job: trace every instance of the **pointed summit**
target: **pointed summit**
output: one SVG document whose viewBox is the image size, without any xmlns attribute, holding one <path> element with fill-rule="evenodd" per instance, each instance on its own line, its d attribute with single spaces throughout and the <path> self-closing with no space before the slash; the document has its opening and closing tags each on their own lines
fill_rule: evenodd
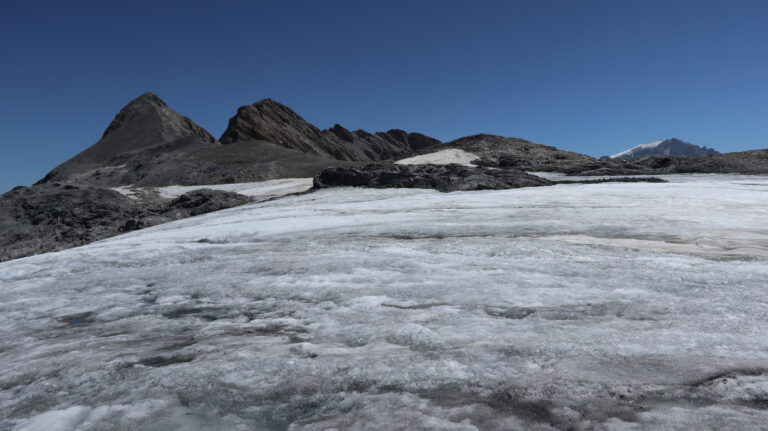
<svg viewBox="0 0 768 431">
<path fill-rule="evenodd" d="M 88 182 L 101 182 L 91 176 L 101 168 L 110 168 L 125 164 L 140 152 L 163 146 L 172 145 L 176 148 L 185 146 L 206 145 L 218 145 L 215 138 L 208 132 L 188 118 L 181 115 L 174 111 L 154 93 L 146 93 L 134 99 L 121 109 L 109 125 L 98 142 L 53 170 L 40 182 L 59 181 L 79 181 L 89 176 Z"/>
<path fill-rule="evenodd" d="M 135 120 L 145 113 L 151 111 L 160 111 L 168 107 L 166 103 L 160 99 L 157 95 L 151 92 L 147 92 L 134 99 L 122 108 L 104 132 L 102 138 L 107 136 L 125 124 Z"/>
<path fill-rule="evenodd" d="M 181 115 L 174 111 L 161 99 L 153 93 L 148 92 L 134 99 L 121 109 L 102 135 L 102 141 L 114 134 L 120 134 L 119 141 L 124 142 L 128 141 L 133 147 L 126 150 L 152 146 L 159 141 L 169 141 L 188 136 L 196 136 L 205 141 L 214 142 L 215 138 L 188 118 Z"/>
<path fill-rule="evenodd" d="M 220 138 L 221 144 L 231 144 L 236 142 L 254 140 L 268 141 L 290 149 L 295 149 L 306 153 L 325 156 L 332 156 L 322 145 L 323 136 L 320 130 L 306 121 L 292 110 L 286 106 L 269 98 L 238 108 L 236 115 L 230 119 L 227 128 Z"/>
</svg>

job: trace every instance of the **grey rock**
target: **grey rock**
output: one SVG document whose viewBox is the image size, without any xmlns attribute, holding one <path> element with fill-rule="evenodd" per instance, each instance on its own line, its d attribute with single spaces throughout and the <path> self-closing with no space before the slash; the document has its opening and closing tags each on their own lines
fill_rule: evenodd
<svg viewBox="0 0 768 431">
<path fill-rule="evenodd" d="M 291 109 L 271 99 L 265 99 L 250 105 L 242 106 L 230 120 L 227 128 L 219 140 L 225 145 L 247 141 L 262 140 L 307 154 L 344 161 L 377 161 L 405 157 L 415 154 L 416 149 L 441 143 L 437 140 L 417 133 L 407 133 L 401 130 L 393 129 L 387 132 L 370 133 L 363 130 L 351 131 L 338 124 L 327 130 L 322 130 L 309 123 Z"/>
<path fill-rule="evenodd" d="M 597 160 L 592 157 L 572 152 L 560 150 L 554 147 L 535 143 L 523 139 L 484 134 L 478 134 L 457 139 L 440 145 L 427 148 L 421 152 L 429 152 L 452 148 L 460 149 L 472 153 L 477 154 L 480 158 L 476 163 L 481 166 L 511 168 L 529 171 L 557 171 L 564 166 L 585 164 Z"/>
<path fill-rule="evenodd" d="M 370 164 L 362 167 L 342 167 L 330 168 L 323 171 L 314 179 L 314 188 L 323 188 L 343 186 L 382 188 L 422 188 L 435 189 L 443 192 L 494 189 L 504 189 L 552 185 L 551 181 L 513 169 L 494 169 L 469 167 L 456 164 L 440 165 L 408 165 L 386 164 Z"/>
<path fill-rule="evenodd" d="M 250 202 L 250 198 L 231 192 L 208 190 L 200 190 L 189 192 L 172 201 L 147 205 L 136 202 L 112 190 L 87 186 L 81 187 L 56 183 L 51 183 L 25 187 L 18 187 L 0 197 L 0 262 L 46 252 L 61 250 L 85 244 L 122 233 L 191 216 L 244 204 Z"/>
<path fill-rule="evenodd" d="M 98 142 L 64 163 L 55 168 L 42 179 L 39 183 L 68 181 L 108 185 L 128 184 L 147 167 L 140 164 L 126 165 L 135 160 L 140 160 L 145 153 L 172 153 L 188 147 L 199 148 L 221 146 L 214 137 L 189 119 L 175 112 L 153 93 L 146 93 L 133 100 L 121 110 L 107 128 Z"/>
<path fill-rule="evenodd" d="M 168 203 L 155 208 L 158 213 L 164 215 L 181 213 L 184 217 L 189 216 L 194 216 L 224 209 L 242 205 L 251 201 L 248 197 L 234 192 L 206 189 L 201 189 L 188 192 L 182 195 Z"/>
</svg>

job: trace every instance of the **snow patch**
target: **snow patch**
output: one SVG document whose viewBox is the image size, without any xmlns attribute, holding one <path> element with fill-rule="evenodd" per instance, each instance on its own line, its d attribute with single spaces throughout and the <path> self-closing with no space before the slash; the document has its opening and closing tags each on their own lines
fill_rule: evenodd
<svg viewBox="0 0 768 431">
<path fill-rule="evenodd" d="M 441 165 L 453 163 L 471 167 L 475 167 L 471 162 L 479 158 L 476 154 L 471 153 L 458 149 L 448 149 L 403 159 L 396 162 L 398 164 L 410 165 L 429 164 L 434 164 Z"/>
<path fill-rule="evenodd" d="M 125 196 L 135 200 L 140 200 L 142 196 L 156 195 L 164 199 L 173 199 L 191 191 L 203 189 L 209 189 L 233 192 L 255 198 L 273 198 L 306 191 L 312 187 L 313 178 L 287 178 L 259 182 L 182 186 L 178 185 L 152 188 L 140 188 L 129 186 L 114 187 L 113 190 Z"/>
<path fill-rule="evenodd" d="M 175 198 L 193 190 L 208 189 L 234 192 L 247 196 L 257 198 L 272 198 L 305 191 L 312 187 L 313 178 L 286 178 L 259 182 L 207 185 L 181 186 L 169 186 L 155 188 L 163 198 Z"/>
</svg>

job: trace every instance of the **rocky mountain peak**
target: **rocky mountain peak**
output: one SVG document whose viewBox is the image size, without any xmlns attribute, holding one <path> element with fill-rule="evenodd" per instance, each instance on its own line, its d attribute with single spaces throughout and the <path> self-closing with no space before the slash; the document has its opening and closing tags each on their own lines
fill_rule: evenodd
<svg viewBox="0 0 768 431">
<path fill-rule="evenodd" d="M 104 138 L 128 124 L 137 120 L 151 112 L 155 112 L 168 107 L 155 93 L 148 92 L 134 99 L 122 108 L 118 113 L 113 120 L 105 130 L 102 136 Z"/>
<path fill-rule="evenodd" d="M 271 142 L 287 148 L 296 149 L 310 154 L 327 155 L 315 144 L 323 138 L 321 131 L 306 121 L 292 110 L 286 106 L 272 99 L 263 99 L 255 103 L 239 107 L 235 116 L 230 119 L 227 128 L 219 139 L 222 144 L 232 144 L 237 142 L 254 140 Z"/>
<path fill-rule="evenodd" d="M 145 93 L 131 101 L 120 110 L 106 129 L 99 141 L 71 159 L 55 168 L 39 182 L 62 181 L 84 181 L 90 183 L 99 183 L 104 180 L 91 178 L 95 174 L 100 173 L 99 169 L 121 166 L 134 159 L 139 153 L 171 146 L 178 150 L 183 147 L 214 146 L 219 144 L 211 134 L 188 118 L 176 112 L 154 93 Z"/>
<path fill-rule="evenodd" d="M 158 134 L 163 140 L 170 140 L 186 136 L 196 136 L 208 142 L 216 142 L 215 138 L 188 118 L 179 114 L 172 109 L 154 93 L 148 92 L 134 99 L 120 110 L 103 134 L 102 140 L 116 133 L 120 134 L 117 140 L 124 141 L 128 138 L 137 135 L 149 137 L 147 132 Z M 145 143 L 151 140 L 145 139 Z"/>
</svg>

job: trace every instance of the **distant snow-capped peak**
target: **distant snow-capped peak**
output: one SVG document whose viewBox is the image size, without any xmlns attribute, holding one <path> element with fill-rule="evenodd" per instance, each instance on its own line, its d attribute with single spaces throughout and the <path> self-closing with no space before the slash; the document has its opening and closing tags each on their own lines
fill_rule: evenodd
<svg viewBox="0 0 768 431">
<path fill-rule="evenodd" d="M 685 142 L 676 138 L 665 139 L 638 145 L 617 154 L 610 156 L 612 158 L 628 158 L 652 156 L 656 155 L 679 156 L 694 156 L 715 154 L 719 154 L 719 152 L 711 148 L 700 146 Z"/>
</svg>

